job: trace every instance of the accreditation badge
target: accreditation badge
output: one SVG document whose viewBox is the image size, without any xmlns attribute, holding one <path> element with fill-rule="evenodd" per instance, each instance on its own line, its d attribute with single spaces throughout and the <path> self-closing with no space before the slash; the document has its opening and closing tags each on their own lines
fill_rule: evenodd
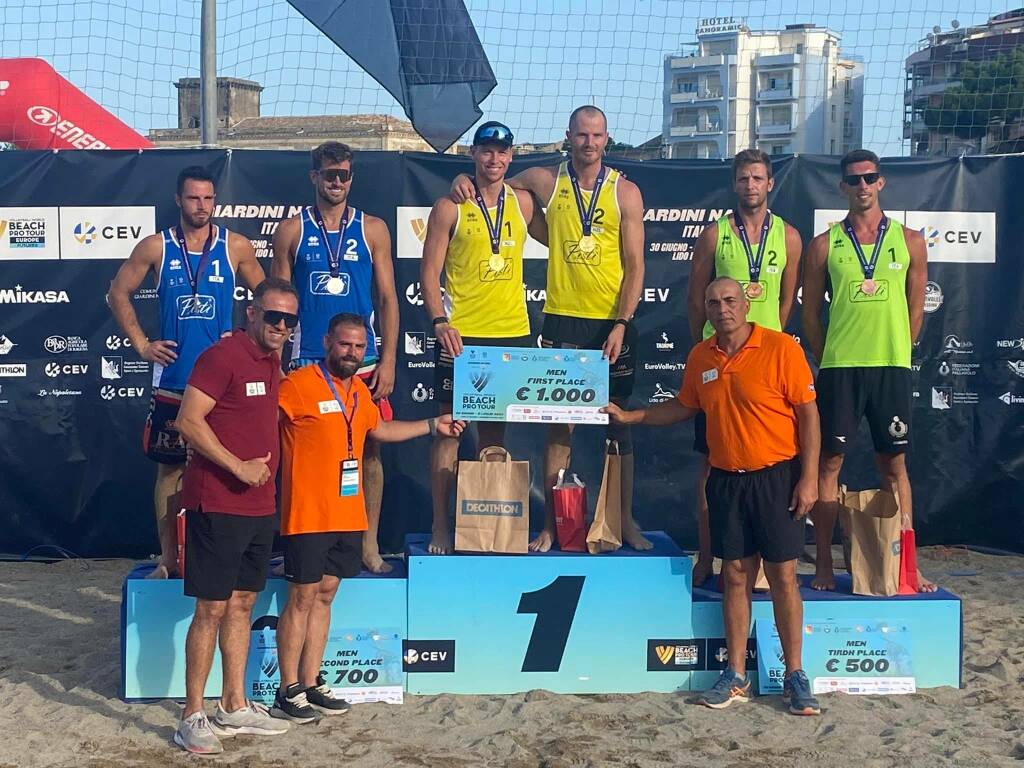
<svg viewBox="0 0 1024 768">
<path fill-rule="evenodd" d="M 340 465 L 340 480 L 339 495 L 343 497 L 355 496 L 359 494 L 359 464 L 358 459 L 348 459 L 342 461 Z"/>
</svg>

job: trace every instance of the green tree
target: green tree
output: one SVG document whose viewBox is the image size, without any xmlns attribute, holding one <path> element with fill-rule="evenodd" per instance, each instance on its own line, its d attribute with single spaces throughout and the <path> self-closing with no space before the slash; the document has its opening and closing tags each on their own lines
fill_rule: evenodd
<svg viewBox="0 0 1024 768">
<path fill-rule="evenodd" d="M 987 61 L 963 63 L 960 83 L 945 89 L 940 105 L 929 107 L 925 110 L 924 119 L 929 129 L 967 139 L 985 136 L 989 123 L 998 118 L 1007 124 L 1024 117 L 1024 48 L 1016 48 Z"/>
</svg>

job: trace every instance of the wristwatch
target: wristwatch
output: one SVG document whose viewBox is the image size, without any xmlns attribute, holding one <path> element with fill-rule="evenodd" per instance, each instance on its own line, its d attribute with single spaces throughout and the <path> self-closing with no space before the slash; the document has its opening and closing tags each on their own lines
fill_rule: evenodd
<svg viewBox="0 0 1024 768">
<path fill-rule="evenodd" d="M 622 324 L 621 325 L 628 328 L 630 320 L 625 318 L 618 318 L 613 322 L 613 326 Z"/>
<path fill-rule="evenodd" d="M 446 316 L 439 316 L 432 319 L 432 326 L 436 326 L 440 324 L 448 324 L 450 319 Z"/>
</svg>

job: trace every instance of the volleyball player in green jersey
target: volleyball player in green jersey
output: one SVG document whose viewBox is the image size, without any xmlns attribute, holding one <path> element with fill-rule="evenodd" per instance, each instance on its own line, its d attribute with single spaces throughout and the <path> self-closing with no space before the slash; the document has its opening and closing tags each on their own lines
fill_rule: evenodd
<svg viewBox="0 0 1024 768">
<path fill-rule="evenodd" d="M 767 198 L 773 187 L 771 158 L 761 150 L 750 149 L 738 152 L 733 161 L 733 184 L 738 202 L 732 214 L 721 217 L 715 224 L 704 229 L 696 243 L 689 276 L 687 305 L 689 326 L 694 345 L 715 333 L 706 319 L 704 298 L 707 287 L 715 277 L 732 277 L 740 283 L 750 304 L 748 320 L 773 330 L 783 330 L 789 318 L 797 288 L 802 242 L 797 230 L 768 209 Z M 694 423 L 695 435 L 694 448 L 704 456 L 698 487 L 698 521 L 699 555 L 693 574 L 693 585 L 702 584 L 711 574 L 713 561 L 705 487 L 710 467 L 703 414 Z"/>
<path fill-rule="evenodd" d="M 831 547 L 832 534 L 838 510 L 838 480 L 845 453 L 853 444 L 862 415 L 868 419 L 882 484 L 899 497 L 903 529 L 913 528 L 911 488 L 904 458 L 911 442 L 911 349 L 922 328 L 928 252 L 922 235 L 885 216 L 877 199 L 885 184 L 877 155 L 861 148 L 842 157 L 840 190 L 849 200 L 849 212 L 845 220 L 834 224 L 810 243 L 804 270 L 802 300 L 802 328 L 809 348 L 821 365 L 816 385 L 822 432 L 822 450 L 819 474 L 819 501 L 812 514 L 817 548 L 816 574 L 811 586 L 822 591 L 835 588 Z M 820 318 L 827 284 L 832 296 L 827 333 Z M 935 592 L 935 585 L 918 575 L 919 592 Z"/>
</svg>

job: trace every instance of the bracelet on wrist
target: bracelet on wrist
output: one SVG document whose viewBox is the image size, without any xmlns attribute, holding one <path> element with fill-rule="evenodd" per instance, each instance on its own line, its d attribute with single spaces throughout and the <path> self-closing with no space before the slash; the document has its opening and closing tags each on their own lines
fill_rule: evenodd
<svg viewBox="0 0 1024 768">
<path fill-rule="evenodd" d="M 441 315 L 432 319 L 432 325 L 436 326 L 440 324 L 449 324 L 449 317 Z"/>
<path fill-rule="evenodd" d="M 438 419 L 436 417 L 432 417 L 427 419 L 428 431 L 431 436 L 436 436 L 437 432 L 437 423 Z"/>
</svg>

